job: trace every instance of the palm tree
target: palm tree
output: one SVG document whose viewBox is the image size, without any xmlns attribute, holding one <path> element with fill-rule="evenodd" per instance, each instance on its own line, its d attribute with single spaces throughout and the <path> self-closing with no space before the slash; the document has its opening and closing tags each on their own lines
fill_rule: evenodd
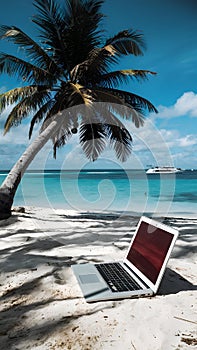
<svg viewBox="0 0 197 350">
<path fill-rule="evenodd" d="M 4 129 L 4 133 L 8 132 L 11 127 L 18 126 L 27 116 L 32 115 L 29 132 L 31 138 L 35 124 L 41 123 L 40 134 L 27 149 L 12 169 L 0 188 L 0 219 L 4 219 L 10 216 L 15 193 L 25 170 L 38 152 L 49 139 L 53 141 L 54 157 L 58 148 L 66 144 L 69 138 L 78 131 L 81 146 L 89 160 L 95 160 L 105 148 L 108 141 L 113 148 L 118 158 L 124 162 L 131 152 L 132 137 L 121 121 L 119 117 L 134 121 L 136 127 L 143 125 L 145 112 L 156 112 L 155 107 L 146 99 L 130 92 L 118 89 L 119 84 L 127 82 L 131 79 L 142 80 L 155 73 L 147 70 L 135 70 L 131 69 L 110 71 L 111 66 L 118 63 L 121 57 L 125 55 L 142 55 L 145 48 L 143 36 L 132 29 L 122 31 L 110 38 L 106 39 L 102 30 L 99 29 L 103 16 L 100 10 L 104 0 L 64 0 L 61 6 L 56 0 L 35 0 L 34 3 L 37 13 L 32 20 L 39 30 L 39 44 L 31 38 L 22 30 L 14 26 L 0 25 L 0 39 L 6 39 L 22 48 L 26 55 L 25 59 L 6 53 L 0 53 L 0 72 L 11 76 L 16 75 L 22 82 L 21 87 L 15 88 L 0 95 L 0 112 L 4 111 L 9 105 L 13 107 L 7 118 Z M 100 108 L 96 107 L 98 101 Z"/>
</svg>

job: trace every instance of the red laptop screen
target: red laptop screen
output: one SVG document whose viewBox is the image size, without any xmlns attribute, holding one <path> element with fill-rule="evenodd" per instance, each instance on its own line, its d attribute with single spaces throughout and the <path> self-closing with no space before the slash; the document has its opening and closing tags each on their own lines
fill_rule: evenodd
<svg viewBox="0 0 197 350">
<path fill-rule="evenodd" d="M 143 273 L 151 282 L 155 284 L 170 246 L 173 238 L 172 234 L 161 229 L 144 222 L 141 222 L 139 227 L 138 232 L 134 240 L 130 250 L 126 258 Z"/>
</svg>

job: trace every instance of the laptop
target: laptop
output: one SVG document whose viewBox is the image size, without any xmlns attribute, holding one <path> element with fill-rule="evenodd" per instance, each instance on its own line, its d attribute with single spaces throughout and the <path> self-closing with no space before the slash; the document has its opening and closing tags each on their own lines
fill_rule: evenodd
<svg viewBox="0 0 197 350">
<path fill-rule="evenodd" d="M 72 265 L 72 269 L 76 277 L 84 297 L 87 302 L 94 302 L 103 300 L 111 300 L 134 297 L 149 296 L 156 294 L 160 284 L 169 258 L 178 235 L 178 231 L 174 228 L 148 217 L 142 216 L 139 221 L 131 243 L 125 256 L 122 261 L 101 263 L 88 263 Z"/>
</svg>

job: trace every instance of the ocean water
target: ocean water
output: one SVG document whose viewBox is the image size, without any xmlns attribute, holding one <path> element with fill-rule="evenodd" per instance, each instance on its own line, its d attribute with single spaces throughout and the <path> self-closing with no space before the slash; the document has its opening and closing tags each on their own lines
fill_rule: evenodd
<svg viewBox="0 0 197 350">
<path fill-rule="evenodd" d="M 143 214 L 148 212 L 161 213 L 165 215 L 170 214 L 178 213 L 182 215 L 190 213 L 197 214 L 197 170 L 186 170 L 182 173 L 166 175 L 147 175 L 144 170 L 106 170 L 101 170 L 61 171 L 57 170 L 43 171 L 30 171 L 26 172 L 17 191 L 15 198 L 14 205 L 18 205 L 35 206 L 67 209 L 81 211 L 105 211 L 109 212 L 114 211 L 135 212 Z M 0 171 L 0 182 L 1 184 L 8 172 Z"/>
</svg>

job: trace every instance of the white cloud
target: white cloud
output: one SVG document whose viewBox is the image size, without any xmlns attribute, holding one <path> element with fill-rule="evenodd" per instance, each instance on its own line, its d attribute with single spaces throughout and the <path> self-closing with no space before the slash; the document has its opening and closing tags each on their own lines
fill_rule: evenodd
<svg viewBox="0 0 197 350">
<path fill-rule="evenodd" d="M 27 125 L 21 125 L 20 127 L 16 128 L 12 128 L 7 134 L 3 136 L 3 130 L 1 130 L 0 139 L 0 144 L 3 145 L 11 144 L 14 145 L 22 144 L 27 145 L 29 141 L 28 138 L 28 134 L 29 126 Z"/>
<path fill-rule="evenodd" d="M 197 96 L 194 92 L 190 91 L 191 92 L 185 92 L 181 97 L 177 99 L 176 103 L 173 106 L 167 107 L 161 105 L 157 108 L 159 112 L 157 116 L 159 118 L 171 118 L 183 116 L 197 117 Z"/>
<path fill-rule="evenodd" d="M 180 136 L 180 134 L 178 130 L 170 130 L 162 129 L 161 132 L 162 135 L 168 148 L 172 150 L 174 148 L 194 146 L 196 143 L 196 135 L 188 135 Z"/>
<path fill-rule="evenodd" d="M 195 135 L 186 135 L 186 136 L 179 139 L 180 148 L 181 147 L 185 147 L 197 145 L 196 135 L 195 137 Z"/>
<path fill-rule="evenodd" d="M 197 150 L 197 139 L 195 134 L 187 134 L 187 129 L 185 135 L 180 134 L 180 131 L 176 129 L 172 129 L 170 130 L 165 128 L 159 129 L 155 125 L 151 120 L 147 120 L 144 127 L 137 130 L 133 129 L 134 137 L 134 147 L 133 151 L 138 158 L 145 166 L 148 164 L 155 164 L 166 165 L 174 164 L 181 167 L 189 167 L 189 163 L 194 163 L 194 161 L 188 155 L 195 153 L 195 156 L 192 158 L 196 158 L 196 154 L 195 149 Z M 184 155 L 188 154 L 186 157 L 181 157 L 180 154 Z M 197 160 L 195 160 L 195 164 L 197 163 Z"/>
</svg>

